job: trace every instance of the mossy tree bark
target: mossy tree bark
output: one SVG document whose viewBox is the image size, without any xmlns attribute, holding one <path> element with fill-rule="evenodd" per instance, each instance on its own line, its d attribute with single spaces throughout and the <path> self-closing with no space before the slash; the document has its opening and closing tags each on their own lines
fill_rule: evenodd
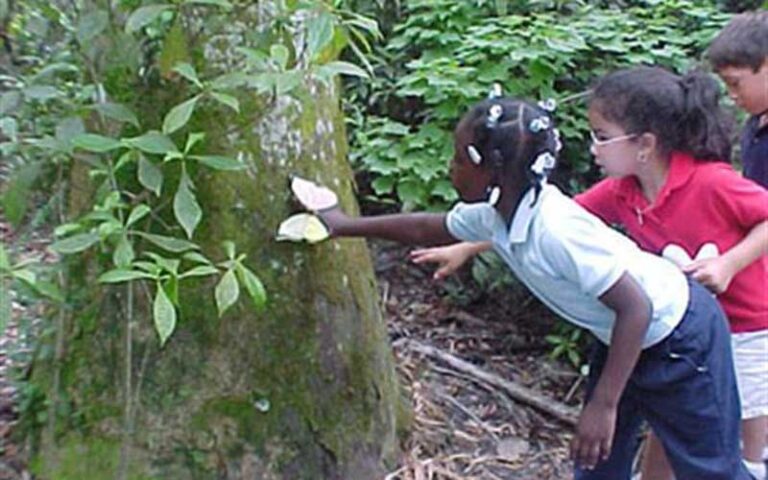
<svg viewBox="0 0 768 480">
<path fill-rule="evenodd" d="M 95 254 L 72 259 L 67 280 L 74 295 L 66 324 L 63 357 L 57 361 L 38 359 L 31 382 L 56 408 L 55 436 L 41 443 L 32 465 L 41 479 L 160 479 L 367 480 L 380 478 L 397 451 L 396 428 L 403 408 L 381 314 L 368 250 L 361 240 L 335 240 L 313 247 L 275 243 L 277 225 L 292 212 L 287 179 L 295 173 L 336 188 L 346 210 L 355 211 L 351 171 L 347 163 L 344 125 L 336 88 L 307 82 L 296 96 L 262 97 L 241 94 L 241 115 L 213 105 L 196 113 L 188 130 L 206 132 L 206 150 L 241 156 L 249 167 L 243 172 L 217 172 L 201 169 L 192 173 L 204 215 L 194 239 L 211 258 L 223 259 L 220 241 L 232 240 L 247 257 L 246 264 L 260 276 L 269 294 L 268 307 L 258 312 L 244 299 L 219 319 L 212 297 L 216 279 L 202 280 L 181 290 L 178 328 L 162 349 L 152 328 L 151 306 L 140 284 L 133 287 L 133 314 L 126 313 L 126 286 L 102 287 L 96 284 Z M 136 105 L 143 119 L 160 120 L 163 111 L 184 98 L 181 79 L 171 79 L 142 92 Z M 203 77 L 221 67 L 237 41 L 221 46 L 209 38 L 186 36 L 186 48 Z M 231 26 L 244 31 L 252 27 L 240 15 Z M 53 372 L 58 372 L 59 392 L 51 394 Z M 165 191 L 175 187 L 166 176 Z M 126 364 L 130 369 L 131 383 L 126 383 Z M 127 328 L 131 331 L 130 349 L 126 342 Z"/>
</svg>

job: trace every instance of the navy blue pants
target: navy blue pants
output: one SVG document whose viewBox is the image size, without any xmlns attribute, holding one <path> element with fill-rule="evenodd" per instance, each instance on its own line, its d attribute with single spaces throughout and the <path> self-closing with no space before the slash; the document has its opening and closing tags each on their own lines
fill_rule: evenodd
<svg viewBox="0 0 768 480">
<path fill-rule="evenodd" d="M 639 445 L 638 432 L 644 418 L 662 442 L 677 480 L 751 480 L 750 476 L 742 464 L 740 448 L 740 406 L 731 352 L 730 335 L 726 319 L 714 297 L 698 283 L 691 281 L 689 306 L 680 324 L 663 341 L 643 351 L 623 393 L 618 409 L 617 424 L 610 457 L 592 470 L 576 469 L 575 480 L 629 480 L 634 456 Z M 591 360 L 590 376 L 587 386 L 587 398 L 590 398 L 606 359 L 607 347 L 597 341 Z"/>
</svg>

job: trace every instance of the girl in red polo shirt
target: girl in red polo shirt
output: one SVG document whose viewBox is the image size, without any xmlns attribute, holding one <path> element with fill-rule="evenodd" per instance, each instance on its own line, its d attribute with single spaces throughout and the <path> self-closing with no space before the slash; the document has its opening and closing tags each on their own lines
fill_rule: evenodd
<svg viewBox="0 0 768 480">
<path fill-rule="evenodd" d="M 717 83 L 706 74 L 694 73 L 681 77 L 659 68 L 643 67 L 618 71 L 600 79 L 590 100 L 589 118 L 592 129 L 592 151 L 596 162 L 608 177 L 577 197 L 576 201 L 609 224 L 618 224 L 644 249 L 667 257 L 716 294 L 729 319 L 731 326 L 735 364 L 742 406 L 743 457 L 748 468 L 758 480 L 766 477 L 761 457 L 768 426 L 768 245 L 768 191 L 739 175 L 726 162 L 730 157 L 729 124 L 719 104 L 720 95 Z M 460 244 L 454 246 L 415 251 L 415 262 L 438 262 L 437 279 L 451 273 L 471 255 L 483 249 L 483 245 Z M 646 480 L 664 480 L 673 478 L 658 440 L 651 439 L 642 477 Z"/>
</svg>

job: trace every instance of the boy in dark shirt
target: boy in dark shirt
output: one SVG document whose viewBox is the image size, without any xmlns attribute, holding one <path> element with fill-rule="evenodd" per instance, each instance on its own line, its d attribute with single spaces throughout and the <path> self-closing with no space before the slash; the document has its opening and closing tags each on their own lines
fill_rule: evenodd
<svg viewBox="0 0 768 480">
<path fill-rule="evenodd" d="M 768 189 L 768 10 L 742 13 L 734 17 L 715 38 L 708 50 L 709 60 L 715 70 L 725 83 L 731 96 L 738 106 L 751 115 L 743 131 L 741 143 L 741 153 L 744 175 Z"/>
</svg>

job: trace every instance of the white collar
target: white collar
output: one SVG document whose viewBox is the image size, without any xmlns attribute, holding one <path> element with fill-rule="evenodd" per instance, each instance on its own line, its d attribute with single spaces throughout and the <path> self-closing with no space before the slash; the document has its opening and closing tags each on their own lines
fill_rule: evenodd
<svg viewBox="0 0 768 480">
<path fill-rule="evenodd" d="M 535 188 L 531 187 L 522 198 L 519 203 L 508 231 L 508 239 L 509 243 L 522 243 L 526 241 L 529 229 L 536 212 L 543 200 L 543 197 L 548 186 L 543 180 L 541 190 L 537 199 L 536 196 Z"/>
</svg>

